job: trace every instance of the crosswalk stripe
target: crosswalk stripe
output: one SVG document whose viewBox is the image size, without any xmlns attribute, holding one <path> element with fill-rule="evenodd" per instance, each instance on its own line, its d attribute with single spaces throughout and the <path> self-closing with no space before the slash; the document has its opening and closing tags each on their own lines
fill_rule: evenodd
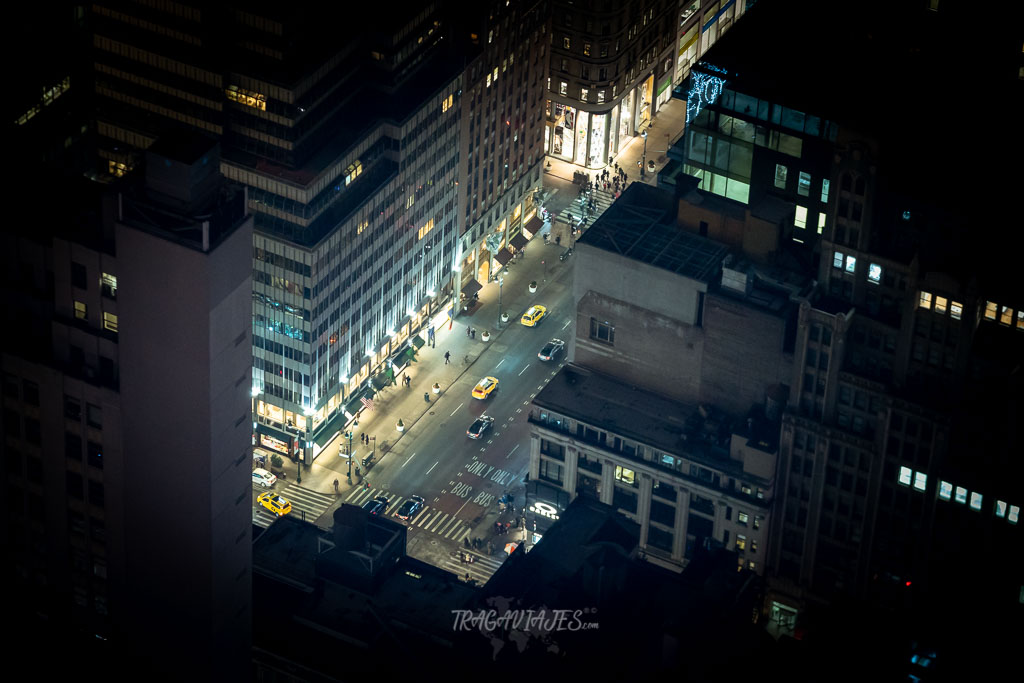
<svg viewBox="0 0 1024 683">
<path fill-rule="evenodd" d="M 448 517 L 448 513 L 444 513 L 440 518 L 435 517 L 435 522 L 432 526 L 428 528 L 428 530 L 439 533 L 438 529 L 442 524 L 447 517 Z"/>
</svg>

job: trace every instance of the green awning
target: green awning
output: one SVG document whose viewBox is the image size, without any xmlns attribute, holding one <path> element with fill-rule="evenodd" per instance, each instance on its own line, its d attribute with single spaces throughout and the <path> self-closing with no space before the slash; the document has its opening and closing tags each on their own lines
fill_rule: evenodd
<svg viewBox="0 0 1024 683">
<path fill-rule="evenodd" d="M 379 374 L 371 377 L 371 385 L 374 389 L 379 391 L 387 386 L 392 383 L 392 380 L 388 378 L 385 374 Z"/>
<path fill-rule="evenodd" d="M 344 411 L 349 417 L 356 415 L 362 407 L 361 399 L 365 394 L 362 392 L 358 392 L 350 397 L 349 400 L 344 407 Z"/>
<path fill-rule="evenodd" d="M 419 334 L 416 334 L 411 337 L 411 342 L 415 348 L 415 349 L 419 349 L 423 347 L 426 342 L 421 338 Z"/>
<path fill-rule="evenodd" d="M 412 363 L 417 361 L 416 354 L 416 350 L 410 347 L 406 349 L 402 355 L 403 362 L 408 363 Z"/>
</svg>

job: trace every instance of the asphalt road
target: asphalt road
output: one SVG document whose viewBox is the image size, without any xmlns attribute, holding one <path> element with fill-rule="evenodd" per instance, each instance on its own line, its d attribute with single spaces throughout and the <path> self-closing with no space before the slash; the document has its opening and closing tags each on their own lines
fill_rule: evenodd
<svg viewBox="0 0 1024 683">
<path fill-rule="evenodd" d="M 521 489 L 529 464 L 529 433 L 527 419 L 530 402 L 566 359 L 544 362 L 536 356 L 543 345 L 553 337 L 567 341 L 574 332 L 571 293 L 571 268 L 563 263 L 535 293 L 515 297 L 506 307 L 512 316 L 501 336 L 493 339 L 460 379 L 438 396 L 432 396 L 432 407 L 366 475 L 371 490 L 356 492 L 348 502 L 360 503 L 372 495 L 386 495 L 391 502 L 390 515 L 413 494 L 424 497 L 425 507 L 410 521 L 409 550 L 415 552 L 417 543 L 444 540 L 458 543 L 507 490 L 513 489 L 522 505 Z M 548 306 L 547 316 L 533 329 L 519 324 L 519 317 L 532 303 Z M 471 392 L 478 381 L 487 375 L 499 378 L 497 390 L 486 400 L 473 399 Z M 479 440 L 470 439 L 465 432 L 475 419 L 485 412 L 496 420 Z"/>
</svg>

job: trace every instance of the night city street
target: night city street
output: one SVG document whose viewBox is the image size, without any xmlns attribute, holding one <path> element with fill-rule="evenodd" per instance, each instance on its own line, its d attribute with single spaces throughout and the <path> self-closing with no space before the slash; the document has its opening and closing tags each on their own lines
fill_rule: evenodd
<svg viewBox="0 0 1024 683">
<path fill-rule="evenodd" d="M 1024 289 L 1020 277 L 1024 86 L 1024 3 L 1001 0 L 984 8 L 964 0 L 463 0 L 356 3 L 114 0 L 59 2 L 16 5 L 8 18 L 13 84 L 6 99 L 12 163 L 3 233 L 2 464 L 12 680 L 281 681 L 736 681 L 957 683 L 1014 677 L 1013 652 L 1024 636 L 1024 574 L 1020 569 L 1024 402 Z"/>
</svg>

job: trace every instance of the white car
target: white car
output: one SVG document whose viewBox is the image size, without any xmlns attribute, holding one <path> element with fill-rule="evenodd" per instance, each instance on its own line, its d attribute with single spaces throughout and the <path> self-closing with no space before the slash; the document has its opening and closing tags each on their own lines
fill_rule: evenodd
<svg viewBox="0 0 1024 683">
<path fill-rule="evenodd" d="M 258 484 L 265 488 L 273 486 L 277 480 L 277 476 L 266 470 L 261 468 L 258 468 L 252 471 L 252 479 L 254 484 Z"/>
</svg>

